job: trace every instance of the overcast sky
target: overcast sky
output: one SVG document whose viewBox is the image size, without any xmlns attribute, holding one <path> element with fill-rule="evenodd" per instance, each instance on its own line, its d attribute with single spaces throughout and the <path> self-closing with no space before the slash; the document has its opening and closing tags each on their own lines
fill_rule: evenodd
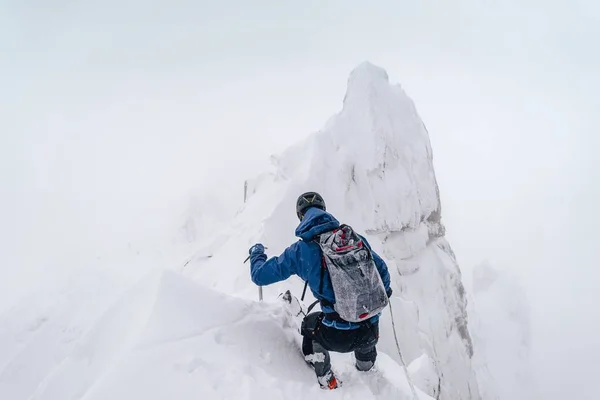
<svg viewBox="0 0 600 400">
<path fill-rule="evenodd" d="M 526 286 L 534 312 L 534 355 L 545 399 L 564 399 L 575 386 L 584 400 L 596 392 L 590 384 L 600 351 L 597 338 L 600 316 L 597 306 L 600 283 L 599 260 L 595 250 L 599 236 L 600 169 L 597 163 L 600 77 L 600 7 L 593 1 L 383 1 L 150 1 L 0 0 L 0 241 L 0 288 L 7 296 L 40 272 L 79 258 L 100 254 L 130 241 L 142 241 L 161 234 L 181 212 L 190 194 L 225 178 L 235 183 L 265 167 L 268 157 L 320 128 L 341 106 L 348 72 L 364 59 L 386 68 L 392 81 L 400 82 L 414 102 L 430 132 L 449 239 L 465 272 L 485 258 L 498 268 L 516 269 Z"/>
</svg>

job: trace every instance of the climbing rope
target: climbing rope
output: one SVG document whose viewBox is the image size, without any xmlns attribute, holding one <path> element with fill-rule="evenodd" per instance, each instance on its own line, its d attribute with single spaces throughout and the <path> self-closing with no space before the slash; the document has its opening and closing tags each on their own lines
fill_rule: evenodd
<svg viewBox="0 0 600 400">
<path fill-rule="evenodd" d="M 419 396 L 417 395 L 416 390 L 413 384 L 409 374 L 408 369 L 404 360 L 402 354 L 397 336 L 394 319 L 393 314 L 392 303 L 390 298 L 389 307 L 394 337 L 399 357 L 406 376 L 408 382 L 413 396 L 414 400 L 419 400 Z"/>
</svg>

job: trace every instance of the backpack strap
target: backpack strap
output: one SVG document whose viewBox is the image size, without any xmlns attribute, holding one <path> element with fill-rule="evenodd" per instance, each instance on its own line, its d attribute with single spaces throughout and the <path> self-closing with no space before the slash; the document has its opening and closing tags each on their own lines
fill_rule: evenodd
<svg viewBox="0 0 600 400">
<path fill-rule="evenodd" d="M 306 315 L 308 315 L 312 310 L 319 302 L 319 300 L 314 301 L 312 304 L 310 304 L 307 310 Z"/>
<path fill-rule="evenodd" d="M 302 294 L 301 299 L 301 301 L 304 301 L 305 296 L 308 284 L 308 281 L 305 281 L 305 283 Z"/>
<path fill-rule="evenodd" d="M 323 291 L 323 287 L 324 275 L 326 267 L 325 266 L 326 264 L 324 256 L 322 256 L 320 274 L 319 293 L 320 295 Z M 317 300 L 311 304 L 308 308 L 306 314 L 309 314 L 313 308 L 317 305 L 317 303 L 321 302 L 321 304 L 326 303 L 324 304 L 328 304 L 330 303 L 325 300 Z M 307 283 L 306 281 L 305 288 L 306 288 Z"/>
<path fill-rule="evenodd" d="M 321 235 L 317 235 L 311 240 L 314 242 L 318 245 L 320 254 L 321 254 L 321 261 L 320 278 L 318 294 L 322 294 L 323 290 L 323 285 L 324 275 L 326 264 L 326 263 L 323 252 L 322 253 L 321 247 L 319 243 L 320 241 Z"/>
<path fill-rule="evenodd" d="M 323 283 L 325 266 L 325 262 L 324 255 L 322 258 L 320 274 L 319 293 L 320 295 L 323 291 Z M 305 295 L 308 284 L 308 281 L 305 281 L 305 283 L 302 294 L 301 299 L 303 302 Z"/>
<path fill-rule="evenodd" d="M 321 249 L 319 244 L 319 250 L 321 253 L 321 259 L 320 278 L 318 294 L 322 294 L 323 290 L 324 278 L 326 267 L 326 262 L 325 257 L 322 253 Z M 314 307 L 319 303 L 324 304 L 331 304 L 325 300 L 317 300 L 308 306 L 307 313 L 308 315 Z M 320 240 L 320 235 L 313 237 L 312 241 L 318 244 Z M 304 299 L 305 291 L 309 281 L 305 281 L 304 292 L 303 290 L 302 300 Z"/>
<path fill-rule="evenodd" d="M 321 261 L 320 277 L 319 290 L 318 292 L 320 295 L 323 291 L 323 286 L 324 274 L 326 267 L 326 262 L 324 256 L 322 254 Z M 308 284 L 308 281 L 305 281 L 305 283 L 302 294 L 301 299 L 303 302 L 305 295 Z"/>
</svg>

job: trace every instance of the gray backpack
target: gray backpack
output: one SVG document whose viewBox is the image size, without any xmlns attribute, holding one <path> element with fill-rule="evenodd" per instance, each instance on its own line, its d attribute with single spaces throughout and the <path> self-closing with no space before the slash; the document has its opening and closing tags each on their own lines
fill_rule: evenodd
<svg viewBox="0 0 600 400">
<path fill-rule="evenodd" d="M 342 319 L 351 322 L 362 322 L 376 315 L 388 305 L 388 298 L 380 275 L 377 269 L 370 250 L 350 226 L 342 225 L 339 229 L 321 234 L 317 241 L 322 251 L 323 257 L 323 268 L 328 269 L 336 301 L 333 307 Z"/>
</svg>

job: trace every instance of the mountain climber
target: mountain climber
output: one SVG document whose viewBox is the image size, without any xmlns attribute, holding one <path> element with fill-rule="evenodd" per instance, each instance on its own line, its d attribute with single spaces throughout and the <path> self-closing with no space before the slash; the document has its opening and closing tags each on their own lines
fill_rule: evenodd
<svg viewBox="0 0 600 400">
<path fill-rule="evenodd" d="M 280 256 L 267 259 L 264 246 L 260 243 L 250 247 L 251 273 L 252 281 L 256 284 L 262 286 L 285 280 L 294 274 L 306 281 L 316 299 L 320 302 L 321 312 L 309 313 L 302 323 L 301 333 L 303 337 L 302 350 L 307 362 L 312 365 L 322 389 L 336 389 L 340 383 L 331 370 L 329 351 L 344 353 L 354 352 L 356 360 L 356 368 L 360 371 L 369 371 L 374 365 L 377 355 L 376 345 L 379 337 L 379 310 L 385 306 L 392 293 L 388 269 L 385 263 L 371 248 L 363 236 L 354 235 L 355 243 L 363 255 L 357 258 L 358 262 L 370 262 L 375 279 L 370 280 L 381 287 L 380 294 L 367 294 L 369 300 L 378 299 L 380 307 L 375 309 L 374 313 L 364 314 L 356 318 L 369 317 L 363 321 L 349 321 L 340 317 L 340 313 L 347 315 L 336 302 L 336 298 L 352 296 L 351 290 L 335 290 L 333 284 L 337 282 L 338 275 L 334 274 L 335 266 L 327 262 L 322 245 L 324 236 L 335 239 L 331 233 L 336 233 L 342 239 L 350 231 L 327 211 L 324 200 L 318 193 L 310 192 L 301 195 L 297 200 L 296 211 L 300 222 L 294 234 L 301 239 L 287 248 Z M 346 302 L 356 308 L 358 295 L 354 294 L 354 300 Z M 344 250 L 351 247 L 345 238 L 344 247 L 339 247 L 336 251 Z M 358 271 L 364 277 L 362 270 L 368 271 L 368 267 Z"/>
</svg>

